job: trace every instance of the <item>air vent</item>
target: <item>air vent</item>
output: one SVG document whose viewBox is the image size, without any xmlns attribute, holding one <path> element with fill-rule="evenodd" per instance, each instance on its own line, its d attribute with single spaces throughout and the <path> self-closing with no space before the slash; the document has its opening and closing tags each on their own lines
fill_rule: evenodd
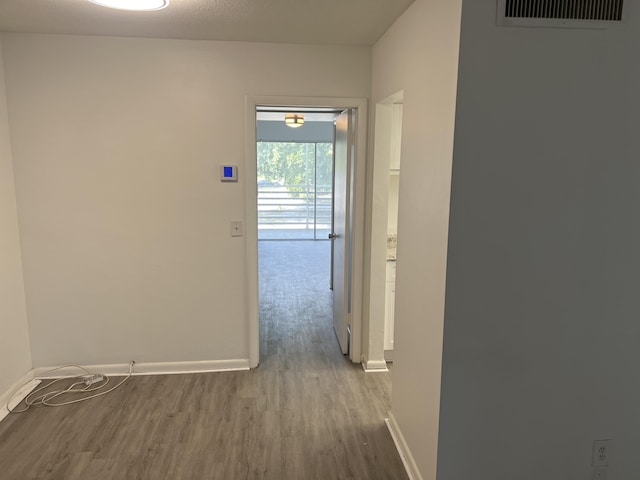
<svg viewBox="0 0 640 480">
<path fill-rule="evenodd" d="M 622 23 L 624 17 L 623 0 L 498 0 L 498 24 L 512 26 L 547 27 L 589 28 L 607 28 Z"/>
</svg>

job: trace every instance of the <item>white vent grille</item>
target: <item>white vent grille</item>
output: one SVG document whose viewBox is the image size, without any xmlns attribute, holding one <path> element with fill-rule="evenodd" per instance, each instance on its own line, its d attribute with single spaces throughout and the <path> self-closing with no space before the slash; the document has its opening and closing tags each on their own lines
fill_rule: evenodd
<svg viewBox="0 0 640 480">
<path fill-rule="evenodd" d="M 498 25 L 529 26 L 565 27 L 584 28 L 606 28 L 622 22 L 624 17 L 624 0 L 498 0 Z"/>
</svg>

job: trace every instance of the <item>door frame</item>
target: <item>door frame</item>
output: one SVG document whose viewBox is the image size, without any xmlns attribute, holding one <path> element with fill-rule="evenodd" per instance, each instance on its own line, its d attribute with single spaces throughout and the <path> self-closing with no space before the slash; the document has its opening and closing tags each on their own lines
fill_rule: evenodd
<svg viewBox="0 0 640 480">
<path fill-rule="evenodd" d="M 370 159 L 370 191 L 367 196 L 369 217 L 369 255 L 367 259 L 367 265 L 369 273 L 367 280 L 369 289 L 366 304 L 368 314 L 365 314 L 368 322 L 367 334 L 363 341 L 363 366 L 367 372 L 388 371 L 384 346 L 384 334 L 386 323 L 386 308 L 387 252 L 389 181 L 391 152 L 394 141 L 401 142 L 402 127 L 398 131 L 393 112 L 394 104 L 404 104 L 404 91 L 401 90 L 372 105 L 372 113 L 374 117 L 373 136 Z"/>
<path fill-rule="evenodd" d="M 337 109 L 353 109 L 357 112 L 355 130 L 356 134 L 354 164 L 353 193 L 354 202 L 352 214 L 353 229 L 352 248 L 352 278 L 351 282 L 352 296 L 350 361 L 360 364 L 362 351 L 364 260 L 365 190 L 366 178 L 367 128 L 368 119 L 367 98 L 278 96 L 262 96 L 246 95 L 245 100 L 245 168 L 244 178 L 245 194 L 245 206 L 246 278 L 245 299 L 247 308 L 249 361 L 251 369 L 258 366 L 260 357 L 259 347 L 260 341 L 258 270 L 257 186 L 256 119 L 256 108 L 260 106 L 271 107 L 283 106 L 300 107 L 329 107 Z"/>
</svg>

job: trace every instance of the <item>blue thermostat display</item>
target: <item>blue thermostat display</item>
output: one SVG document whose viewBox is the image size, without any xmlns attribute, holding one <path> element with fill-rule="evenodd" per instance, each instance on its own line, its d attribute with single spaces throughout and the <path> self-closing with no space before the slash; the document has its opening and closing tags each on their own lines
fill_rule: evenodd
<svg viewBox="0 0 640 480">
<path fill-rule="evenodd" d="M 222 165 L 220 168 L 220 177 L 221 181 L 226 182 L 237 182 L 237 166 L 233 165 Z"/>
</svg>

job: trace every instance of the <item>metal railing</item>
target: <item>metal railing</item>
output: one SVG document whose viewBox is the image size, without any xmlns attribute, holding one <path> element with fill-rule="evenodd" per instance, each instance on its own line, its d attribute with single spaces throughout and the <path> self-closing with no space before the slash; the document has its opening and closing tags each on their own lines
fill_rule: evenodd
<svg viewBox="0 0 640 480">
<path fill-rule="evenodd" d="M 331 228 L 332 214 L 332 186 L 320 185 L 315 188 L 311 185 L 298 185 L 264 186 L 258 185 L 258 223 L 259 235 L 261 230 L 302 230 L 313 232 L 312 238 L 318 239 L 318 230 L 327 230 Z M 310 238 L 307 234 L 305 238 Z"/>
</svg>

